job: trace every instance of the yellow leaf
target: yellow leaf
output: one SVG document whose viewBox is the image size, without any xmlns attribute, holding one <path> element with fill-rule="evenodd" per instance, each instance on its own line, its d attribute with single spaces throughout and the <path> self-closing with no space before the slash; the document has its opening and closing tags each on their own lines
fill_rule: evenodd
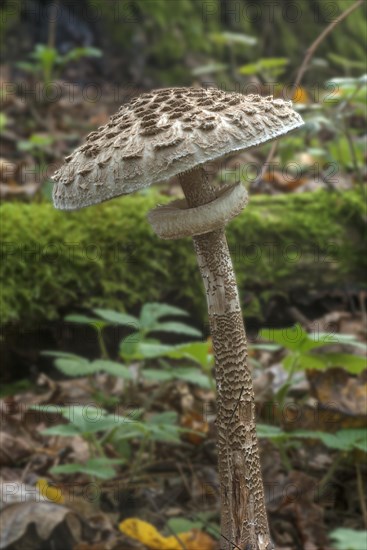
<svg viewBox="0 0 367 550">
<path fill-rule="evenodd" d="M 295 90 L 295 91 L 291 98 L 294 103 L 296 103 L 307 104 L 311 102 L 310 97 L 306 89 L 300 86 Z"/>
<path fill-rule="evenodd" d="M 46 479 L 41 478 L 37 480 L 36 486 L 40 494 L 45 498 L 50 501 L 55 503 L 60 504 L 64 503 L 64 498 L 61 489 L 55 486 L 49 484 Z"/>
<path fill-rule="evenodd" d="M 134 518 L 129 518 L 120 523 L 119 526 L 120 531 L 132 538 L 137 540 L 154 550 L 175 550 L 165 546 L 165 539 L 154 526 L 144 521 Z"/>
<path fill-rule="evenodd" d="M 186 550 L 214 550 L 216 546 L 215 541 L 207 534 L 197 529 L 193 529 L 193 530 L 186 533 L 180 533 L 177 535 L 184 544 L 185 544 Z M 182 550 L 182 547 L 179 549 Z"/>
<path fill-rule="evenodd" d="M 180 533 L 175 536 L 164 537 L 154 526 L 137 518 L 129 518 L 119 524 L 120 531 L 130 537 L 139 541 L 152 550 L 183 550 L 183 544 L 186 550 L 214 550 L 214 542 L 212 538 L 205 533 L 195 529 L 185 533 Z M 178 539 L 182 542 L 180 543 Z"/>
</svg>

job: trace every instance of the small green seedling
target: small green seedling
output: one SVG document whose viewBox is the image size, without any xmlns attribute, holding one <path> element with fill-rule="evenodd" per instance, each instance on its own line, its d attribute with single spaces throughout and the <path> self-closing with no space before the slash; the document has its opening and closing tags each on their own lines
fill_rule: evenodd
<svg viewBox="0 0 367 550">
<path fill-rule="evenodd" d="M 91 317 L 84 315 L 69 315 L 64 319 L 68 322 L 87 325 L 96 330 L 102 359 L 91 361 L 77 355 L 60 352 L 44 352 L 55 357 L 55 366 L 67 376 L 89 376 L 102 372 L 134 382 L 132 372 L 127 365 L 136 362 L 140 363 L 139 376 L 147 380 L 163 382 L 179 379 L 196 384 L 204 388 L 213 388 L 214 383 L 211 374 L 214 361 L 208 342 L 194 342 L 177 345 L 167 345 L 150 335 L 157 333 L 168 333 L 186 336 L 201 337 L 200 331 L 180 321 L 164 320 L 164 318 L 178 316 L 184 317 L 188 315 L 184 310 L 165 304 L 150 303 L 143 306 L 139 318 L 125 313 L 102 309 L 92 310 L 98 317 Z M 120 342 L 119 354 L 124 363 L 109 360 L 103 334 L 104 329 L 109 326 L 120 326 L 131 329 L 131 333 Z M 174 366 L 162 358 L 192 362 L 195 366 Z M 153 361 L 158 361 L 160 369 L 147 368 L 148 363 Z"/>
<path fill-rule="evenodd" d="M 26 152 L 31 154 L 39 164 L 39 165 L 43 166 L 46 164 L 45 151 L 52 145 L 53 141 L 53 137 L 49 135 L 44 135 L 35 133 L 30 136 L 27 140 L 22 140 L 18 141 L 17 146 L 18 150 L 22 152 Z"/>
<path fill-rule="evenodd" d="M 85 57 L 102 57 L 102 51 L 93 47 L 81 47 L 75 48 L 64 54 L 60 54 L 56 48 L 43 44 L 37 44 L 34 49 L 29 55 L 29 61 L 17 63 L 17 67 L 43 81 L 44 86 L 49 85 L 54 78 L 58 78 L 61 72 L 67 64 Z"/>
<path fill-rule="evenodd" d="M 162 318 L 168 317 L 187 316 L 187 312 L 179 308 L 167 304 L 150 303 L 143 305 L 139 318 L 128 314 L 106 309 L 94 309 L 93 312 L 97 315 L 97 319 L 83 315 L 70 315 L 65 318 L 66 321 L 74 323 L 89 325 L 97 331 L 102 357 L 108 356 L 105 344 L 102 335 L 104 328 L 108 326 L 120 326 L 131 329 L 132 333 L 121 342 L 120 349 L 120 356 L 125 360 L 141 358 L 151 358 L 156 357 L 172 348 L 172 346 L 163 346 L 158 340 L 148 336 L 153 333 L 171 333 L 194 337 L 201 337 L 201 332 L 194 328 L 184 323 L 176 321 L 162 321 Z"/>
<path fill-rule="evenodd" d="M 366 345 L 358 341 L 353 335 L 345 334 L 331 334 L 323 332 L 308 333 L 298 324 L 293 327 L 282 329 L 264 329 L 260 331 L 260 338 L 273 342 L 269 349 L 269 344 L 255 344 L 253 348 L 277 351 L 284 347 L 287 352 L 282 362 L 284 368 L 288 373 L 288 377 L 285 383 L 279 390 L 276 397 L 280 403 L 283 403 L 286 395 L 292 384 L 293 378 L 296 372 L 310 369 L 325 370 L 331 367 L 340 367 L 352 374 L 360 374 L 366 367 L 366 361 L 365 357 L 348 353 L 336 353 L 327 349 L 334 344 L 341 344 L 366 350 Z"/>
<path fill-rule="evenodd" d="M 241 66 L 238 70 L 239 74 L 249 76 L 256 75 L 261 77 L 264 82 L 272 82 L 284 74 L 285 71 L 290 61 L 286 58 L 262 58 L 253 63 L 248 64 Z"/>
<path fill-rule="evenodd" d="M 325 477 L 320 484 L 320 492 L 334 474 L 340 463 L 348 456 L 355 451 L 361 451 L 367 454 L 367 432 L 363 429 L 343 429 L 338 431 L 334 434 L 319 431 L 297 430 L 287 432 L 276 426 L 260 424 L 257 427 L 258 437 L 270 440 L 278 448 L 283 465 L 287 470 L 291 470 L 291 465 L 288 458 L 286 450 L 289 446 L 297 446 L 297 440 L 302 439 L 314 440 L 317 439 L 330 450 L 337 451 L 337 455 L 331 467 Z"/>
<path fill-rule="evenodd" d="M 112 466 L 124 463 L 126 459 L 112 460 L 105 456 L 103 448 L 103 438 L 102 433 L 110 433 L 115 430 L 122 429 L 135 421 L 133 417 L 124 417 L 108 413 L 104 410 L 95 406 L 86 406 L 76 405 L 63 407 L 47 405 L 48 406 L 33 406 L 32 409 L 47 415 L 51 413 L 60 414 L 69 422 L 49 427 L 41 432 L 45 435 L 54 435 L 63 437 L 80 436 L 88 443 L 91 459 L 84 464 L 77 463 L 68 465 L 60 465 L 51 470 L 54 473 L 82 473 L 103 479 L 107 479 L 114 476 L 115 472 Z"/>
<path fill-rule="evenodd" d="M 258 437 L 268 439 L 276 443 L 290 441 L 296 439 L 318 439 L 327 447 L 331 449 L 346 452 L 351 452 L 354 450 L 360 450 L 367 453 L 367 432 L 363 429 L 343 429 L 338 431 L 334 434 L 319 431 L 297 430 L 286 432 L 276 426 L 262 424 L 258 424 L 257 430 Z"/>
<path fill-rule="evenodd" d="M 6 128 L 9 122 L 6 113 L 2 112 L 0 112 L 0 133 L 2 133 Z"/>
<path fill-rule="evenodd" d="M 97 458 L 92 458 L 83 463 L 74 463 L 59 465 L 51 468 L 50 472 L 53 474 L 64 474 L 69 475 L 81 473 L 92 478 L 97 478 L 107 480 L 116 477 L 116 472 L 114 467 L 123 464 L 127 461 L 123 459 L 112 459 L 105 457 L 101 457 Z"/>
<path fill-rule="evenodd" d="M 189 432 L 196 433 L 192 430 L 180 427 L 177 423 L 178 419 L 177 413 L 170 411 L 153 414 L 145 421 L 141 418 L 144 412 L 140 409 L 132 411 L 128 416 L 123 416 L 109 413 L 103 409 L 93 405 L 54 406 L 49 405 L 45 406 L 33 406 L 32 409 L 44 414 L 60 414 L 69 423 L 58 424 L 47 428 L 42 431 L 42 435 L 63 437 L 80 436 L 88 443 L 91 458 L 83 464 L 75 463 L 55 466 L 50 473 L 63 474 L 82 473 L 86 475 L 103 479 L 108 479 L 116 476 L 115 466 L 125 464 L 130 455 L 130 449 L 125 443 L 139 439 L 141 443 L 139 452 L 140 456 L 148 443 L 154 442 L 179 443 L 181 434 Z M 112 444 L 119 452 L 122 448 L 127 455 L 120 459 L 111 459 L 106 456 L 104 450 L 106 443 Z"/>
</svg>

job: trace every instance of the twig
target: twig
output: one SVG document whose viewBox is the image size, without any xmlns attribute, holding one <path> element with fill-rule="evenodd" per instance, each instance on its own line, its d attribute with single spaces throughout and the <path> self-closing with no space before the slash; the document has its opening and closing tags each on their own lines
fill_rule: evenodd
<svg viewBox="0 0 367 550">
<path fill-rule="evenodd" d="M 274 141 L 271 146 L 270 150 L 260 172 L 259 176 L 256 178 L 251 186 L 252 189 L 256 189 L 256 187 L 258 184 L 263 178 L 276 152 L 278 146 L 278 142 Z"/>
<path fill-rule="evenodd" d="M 362 171 L 359 166 L 351 134 L 350 133 L 348 125 L 345 122 L 345 117 L 343 127 L 348 143 L 351 154 L 354 170 L 358 176 L 361 185 L 363 181 L 363 175 Z M 351 107 L 351 103 L 354 98 L 360 91 L 363 85 L 361 80 L 352 93 L 340 104 L 337 110 L 337 113 L 347 112 L 347 108 Z"/>
<path fill-rule="evenodd" d="M 354 171 L 355 171 L 359 180 L 359 183 L 362 184 L 363 182 L 363 175 L 359 165 L 357 156 L 355 148 L 351 134 L 348 127 L 348 124 L 344 123 L 344 130 L 347 140 L 351 156 Z"/>
<path fill-rule="evenodd" d="M 301 82 L 306 71 L 310 61 L 315 53 L 315 52 L 318 47 L 322 42 L 334 29 L 338 24 L 346 18 L 356 9 L 361 6 L 364 0 L 358 0 L 351 6 L 346 10 L 326 27 L 308 49 L 306 55 L 298 72 L 294 87 L 297 89 Z"/>
<path fill-rule="evenodd" d="M 357 482 L 358 492 L 363 518 L 366 529 L 367 529 L 367 509 L 366 500 L 364 492 L 362 476 L 359 464 L 356 464 Z"/>
<path fill-rule="evenodd" d="M 300 85 L 304 75 L 308 67 L 310 61 L 314 55 L 318 47 L 322 42 L 334 29 L 337 25 L 345 19 L 356 9 L 362 5 L 364 0 L 357 0 L 351 7 L 346 10 L 326 27 L 308 49 L 296 77 L 294 87 L 295 91 Z M 276 140 L 272 146 L 267 157 L 260 174 L 254 182 L 254 188 L 263 177 L 268 166 L 276 153 L 278 147 L 278 143 Z"/>
<path fill-rule="evenodd" d="M 57 0 L 51 5 L 49 14 L 48 31 L 48 47 L 51 48 L 55 48 L 56 40 L 56 30 L 57 16 L 57 12 L 59 5 L 59 0 Z"/>
<path fill-rule="evenodd" d="M 328 483 L 333 479 L 334 475 L 339 467 L 341 463 L 344 459 L 344 455 L 341 451 L 335 458 L 327 472 L 320 481 L 319 484 L 319 497 L 321 497 L 324 493 Z"/>
</svg>

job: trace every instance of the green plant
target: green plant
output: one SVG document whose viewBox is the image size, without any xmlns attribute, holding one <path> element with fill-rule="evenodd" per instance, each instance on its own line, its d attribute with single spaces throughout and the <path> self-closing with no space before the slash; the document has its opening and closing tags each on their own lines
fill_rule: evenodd
<svg viewBox="0 0 367 550">
<path fill-rule="evenodd" d="M 195 514 L 191 519 L 180 517 L 175 517 L 168 520 L 166 524 L 167 528 L 165 530 L 167 535 L 171 534 L 172 532 L 177 534 L 179 533 L 191 531 L 193 529 L 205 530 L 207 532 L 214 538 L 219 539 L 220 535 L 219 525 L 213 521 L 212 515 L 215 515 L 211 512 L 202 512 Z"/>
<path fill-rule="evenodd" d="M 282 361 L 283 366 L 288 373 L 286 381 L 279 389 L 275 397 L 275 401 L 282 406 L 292 385 L 297 372 L 312 369 L 322 370 L 339 365 L 352 374 L 358 374 L 366 368 L 365 358 L 349 353 L 336 353 L 327 349 L 337 343 L 341 343 L 345 345 L 365 349 L 365 345 L 357 340 L 353 335 L 345 334 L 331 334 L 323 332 L 308 333 L 298 324 L 293 327 L 284 329 L 264 329 L 260 331 L 260 338 L 273 342 L 272 344 L 267 343 L 254 344 L 252 349 L 263 349 L 267 351 L 280 351 L 283 347 L 287 352 Z M 287 454 L 287 447 L 296 445 L 296 440 L 300 438 L 319 439 L 328 447 L 340 451 L 340 456 L 334 462 L 328 476 L 332 476 L 344 454 L 358 448 L 367 452 L 364 430 L 341 430 L 335 434 L 330 434 L 322 432 L 298 431 L 285 432 L 277 426 L 259 425 L 258 430 L 258 436 L 271 440 L 278 448 L 283 464 L 288 469 L 292 469 Z"/>
<path fill-rule="evenodd" d="M 343 528 L 339 528 L 334 530 L 330 533 L 330 537 L 334 542 L 333 548 L 336 550 L 365 550 L 367 541 L 367 531 L 358 531 L 353 529 Z"/>
<path fill-rule="evenodd" d="M 324 477 L 319 484 L 319 491 L 321 494 L 324 488 L 332 477 L 342 461 L 356 451 L 361 451 L 367 454 L 367 432 L 363 429 L 342 429 L 333 434 L 321 431 L 293 430 L 287 432 L 276 426 L 262 424 L 257 425 L 257 433 L 259 438 L 268 439 L 278 448 L 283 465 L 287 470 L 291 470 L 291 465 L 287 453 L 288 447 L 298 447 L 297 440 L 302 439 L 314 440 L 318 439 L 329 449 L 337 452 L 332 464 Z"/>
<path fill-rule="evenodd" d="M 88 476 L 105 480 L 115 477 L 116 473 L 114 466 L 122 465 L 127 461 L 123 459 L 111 459 L 106 457 L 90 458 L 84 463 L 72 463 L 55 466 L 49 471 L 53 474 L 74 474 L 81 473 Z"/>
<path fill-rule="evenodd" d="M 166 357 L 176 361 L 188 361 L 192 364 L 201 366 L 200 370 L 197 366 L 174 366 L 161 358 L 159 362 L 161 369 L 148 369 L 143 371 L 146 379 L 157 380 L 167 380 L 180 379 L 205 388 L 209 388 L 215 391 L 215 383 L 212 374 L 212 369 L 214 365 L 214 357 L 210 348 L 210 340 L 205 342 L 196 342 L 178 345 L 164 351 L 161 357 Z"/>
<path fill-rule="evenodd" d="M 169 333 L 199 336 L 201 332 L 181 322 L 164 320 L 168 317 L 184 317 L 188 314 L 181 309 L 167 304 L 150 303 L 143 306 L 139 318 L 123 313 L 102 309 L 92 310 L 99 317 L 89 317 L 85 315 L 71 315 L 65 318 L 69 322 L 86 325 L 96 330 L 100 347 L 101 358 L 91 361 L 75 354 L 62 352 L 44 352 L 44 354 L 55 358 L 54 364 L 63 374 L 73 377 L 86 376 L 90 378 L 94 393 L 94 397 L 98 397 L 93 383 L 95 375 L 101 372 L 127 380 L 130 390 L 136 383 L 135 376 L 129 366 L 109 359 L 102 331 L 108 326 L 121 326 L 132 329 L 132 337 L 123 340 L 120 347 L 120 354 L 126 364 L 139 361 L 139 378 L 162 382 L 180 379 L 205 387 L 212 387 L 211 368 L 214 361 L 207 342 L 196 342 L 178 345 L 165 345 L 150 337 L 151 333 Z M 52 473 L 78 473 L 107 479 L 115 475 L 114 466 L 124 462 L 131 454 L 130 440 L 139 440 L 140 444 L 134 470 L 140 466 L 145 448 L 157 441 L 179 443 L 181 432 L 190 430 L 177 426 L 177 414 L 173 412 L 164 412 L 150 415 L 145 422 L 141 420 L 142 410 L 133 411 L 133 419 L 109 414 L 103 409 L 97 409 L 98 417 L 88 417 L 88 407 L 57 407 L 53 412 L 58 412 L 70 422 L 47 428 L 43 433 L 47 435 L 69 436 L 78 434 L 89 443 L 91 458 L 83 464 L 78 463 L 59 465 L 52 469 Z M 105 443 L 113 444 L 118 452 L 125 458 L 121 461 L 110 461 L 104 454 Z M 189 361 L 197 366 L 173 366 L 171 363 L 177 361 Z M 160 365 L 159 369 L 149 367 L 151 361 L 158 361 Z M 163 361 L 163 356 L 171 361 Z M 152 394 L 150 401 L 156 397 Z M 129 391 L 129 399 L 133 394 Z M 35 407 L 41 411 L 43 407 Z"/>
<path fill-rule="evenodd" d="M 22 62 L 17 63 L 17 67 L 25 71 L 42 80 L 45 86 L 49 85 L 54 78 L 57 78 L 68 63 L 79 60 L 85 57 L 101 57 L 102 53 L 99 49 L 92 47 L 81 47 L 75 48 L 64 54 L 60 54 L 56 48 L 43 44 L 37 44 L 34 49 L 29 55 L 30 61 Z"/>
<path fill-rule="evenodd" d="M 283 405 L 297 372 L 312 369 L 322 370 L 338 365 L 353 374 L 358 374 L 366 368 L 365 358 L 349 353 L 336 353 L 327 349 L 337 343 L 359 348 L 366 350 L 366 345 L 357 340 L 353 335 L 345 334 L 333 334 L 322 332 L 308 333 L 298 324 L 294 327 L 283 329 L 264 329 L 260 331 L 260 337 L 273 343 L 252 345 L 254 349 L 264 349 L 268 351 L 280 351 L 283 347 L 287 352 L 282 361 L 283 366 L 288 372 L 287 380 L 280 388 L 275 397 L 276 403 Z M 296 430 L 287 432 L 276 426 L 258 425 L 258 436 L 272 441 L 278 448 L 284 467 L 290 471 L 291 465 L 287 453 L 287 448 L 297 446 L 297 439 L 319 439 L 327 448 L 338 451 L 337 456 L 320 485 L 320 492 L 332 476 L 344 457 L 356 450 L 367 452 L 367 442 L 365 429 L 348 429 L 340 430 L 334 434 L 318 431 Z"/>
<path fill-rule="evenodd" d="M 333 120 L 335 137 L 332 141 L 327 144 L 328 151 L 332 162 L 335 162 L 350 170 L 352 169 L 362 184 L 363 178 L 362 172 L 365 162 L 366 147 L 362 129 L 354 128 L 351 122 L 352 118 L 357 116 L 364 120 L 366 116 L 367 86 L 367 74 L 357 78 L 336 78 L 327 82 L 327 86 L 337 89 L 337 95 L 333 94 L 331 101 L 325 101 L 325 107 L 329 112 L 330 119 Z"/>
<path fill-rule="evenodd" d="M 284 73 L 286 69 L 289 62 L 288 58 L 259 58 L 256 62 L 247 64 L 242 66 L 238 69 L 239 74 L 249 76 L 255 75 L 260 76 L 265 83 L 274 82 L 276 79 L 281 77 Z"/>
<path fill-rule="evenodd" d="M 45 151 L 53 144 L 54 138 L 50 135 L 45 135 L 33 133 L 27 140 L 19 140 L 17 143 L 17 147 L 19 151 L 29 153 L 34 157 L 41 167 L 46 164 Z"/>
<path fill-rule="evenodd" d="M 105 410 L 94 405 L 75 405 L 63 407 L 59 406 L 31 406 L 31 408 L 45 414 L 60 414 L 68 423 L 58 424 L 47 428 L 42 431 L 43 435 L 50 436 L 54 435 L 62 437 L 79 436 L 83 438 L 89 446 L 90 458 L 84 463 L 75 463 L 59 465 L 52 468 L 50 473 L 64 474 L 82 473 L 86 475 L 103 479 L 108 479 L 115 476 L 114 466 L 125 464 L 130 454 L 130 448 L 120 444 L 136 439 L 141 441 L 138 460 L 139 463 L 143 451 L 148 443 L 156 441 L 171 443 L 179 443 L 181 434 L 193 430 L 177 426 L 178 414 L 170 411 L 151 415 L 145 421 L 141 418 L 144 412 L 140 409 L 130 411 L 127 417 L 109 413 Z M 118 451 L 123 451 L 124 456 L 120 459 L 111 459 L 106 456 L 104 448 L 106 443 L 110 443 L 115 446 Z"/>
<path fill-rule="evenodd" d="M 316 156 L 321 160 L 323 165 L 335 166 L 334 175 L 342 169 L 353 172 L 359 180 L 363 180 L 363 171 L 366 148 L 363 133 L 363 122 L 366 118 L 367 80 L 366 74 L 358 77 L 345 77 L 333 78 L 325 83 L 325 92 L 319 100 L 313 105 L 308 117 L 308 127 L 310 142 L 309 153 Z M 352 120 L 358 118 L 362 121 L 362 125 L 354 125 Z M 322 134 L 322 130 L 326 130 L 329 135 L 326 139 Z"/>
<path fill-rule="evenodd" d="M 4 131 L 8 123 L 8 118 L 5 112 L 0 112 L 0 133 Z"/>
<path fill-rule="evenodd" d="M 288 351 L 282 361 L 283 366 L 288 373 L 287 380 L 278 391 L 276 397 L 282 405 L 295 376 L 296 372 L 311 369 L 324 370 L 330 367 L 338 366 L 353 374 L 360 374 L 366 367 L 366 359 L 362 356 L 354 355 L 350 353 L 337 353 L 326 348 L 338 343 L 363 349 L 366 350 L 366 345 L 358 341 L 353 335 L 345 334 L 331 334 L 322 332 L 308 333 L 298 324 L 293 327 L 282 329 L 264 329 L 260 331 L 260 338 L 273 342 L 272 350 L 278 350 L 282 348 Z M 262 349 L 263 344 L 258 344 L 253 346 Z M 269 349 L 269 344 L 267 344 L 265 349 Z"/>
<path fill-rule="evenodd" d="M 171 333 L 194 337 L 200 337 L 202 332 L 181 322 L 175 321 L 162 321 L 162 318 L 169 316 L 177 317 L 188 316 L 187 312 L 179 308 L 167 304 L 151 303 L 143 305 L 139 318 L 131 317 L 129 321 L 121 319 L 112 312 L 101 310 L 96 310 L 105 320 L 134 328 L 134 332 L 121 342 L 119 352 L 121 357 L 125 360 L 152 358 L 163 355 L 166 351 L 170 351 L 172 347 L 162 346 L 158 340 L 149 336 L 153 333 Z"/>
<path fill-rule="evenodd" d="M 83 357 L 70 353 L 55 351 L 56 352 L 47 351 L 42 354 L 55 357 L 55 367 L 65 375 L 70 377 L 91 376 L 98 373 L 103 372 L 116 377 L 128 380 L 131 380 L 132 376 L 127 366 L 120 363 L 104 359 L 98 359 L 91 362 Z"/>
<path fill-rule="evenodd" d="M 38 181 L 44 180 L 44 173 L 47 168 L 47 159 L 46 157 L 53 154 L 51 147 L 55 139 L 49 134 L 42 134 L 32 133 L 28 139 L 19 140 L 17 143 L 17 149 L 22 152 L 28 153 L 33 156 L 36 163 L 35 170 L 35 176 Z M 50 179 L 46 179 L 43 183 L 42 190 L 42 194 L 45 199 L 50 200 L 52 195 L 52 183 Z"/>
<path fill-rule="evenodd" d="M 214 383 L 211 375 L 211 371 L 214 361 L 208 347 L 208 342 L 196 342 L 178 345 L 172 345 L 162 344 L 158 339 L 150 337 L 150 333 L 170 333 L 188 336 L 201 336 L 200 331 L 184 323 L 176 321 L 162 321 L 163 318 L 175 316 L 188 316 L 184 310 L 167 304 L 150 303 L 143 306 L 139 318 L 123 313 L 116 312 L 112 310 L 96 309 L 92 311 L 101 318 L 94 318 L 83 315 L 70 315 L 65 318 L 66 321 L 89 326 L 96 330 L 101 354 L 101 359 L 90 361 L 80 356 L 73 354 L 61 352 L 43 352 L 55 358 L 55 367 L 68 376 L 90 376 L 102 372 L 134 382 L 132 372 L 127 365 L 137 360 L 140 364 L 139 377 L 148 380 L 163 382 L 178 379 L 184 380 L 206 388 L 214 388 Z M 130 328 L 133 332 L 122 340 L 119 348 L 119 352 L 124 364 L 109 360 L 107 351 L 103 336 L 103 330 L 108 326 L 122 326 L 126 328 Z M 188 361 L 197 366 L 174 366 L 171 361 Z M 160 369 L 148 368 L 149 361 L 159 360 Z M 169 364 L 163 357 L 171 359 Z"/>
<path fill-rule="evenodd" d="M 134 421 L 131 417 L 123 417 L 116 415 L 108 414 L 106 410 L 94 407 L 76 405 L 63 407 L 57 406 L 53 409 L 50 405 L 46 406 L 33 406 L 32 409 L 42 412 L 61 414 L 63 418 L 69 421 L 69 423 L 52 426 L 42 431 L 43 435 L 54 435 L 63 437 L 76 436 L 80 436 L 88 443 L 91 459 L 84 464 L 75 463 L 68 465 L 60 465 L 54 468 L 53 473 L 75 473 L 79 472 L 96 477 L 107 479 L 114 476 L 115 472 L 111 466 L 124 463 L 125 459 L 112 460 L 105 456 L 103 446 L 102 432 L 109 432 L 125 426 Z"/>
<path fill-rule="evenodd" d="M 151 358 L 159 355 L 164 351 L 172 348 L 165 346 L 161 347 L 159 341 L 148 336 L 152 333 L 165 332 L 197 337 L 201 336 L 200 331 L 181 322 L 175 321 L 161 321 L 162 318 L 169 316 L 188 316 L 187 312 L 179 308 L 166 304 L 150 303 L 143 306 L 139 318 L 133 316 L 128 314 L 105 309 L 94 309 L 93 312 L 100 318 L 93 318 L 83 315 L 70 315 L 65 318 L 66 321 L 79 324 L 86 324 L 97 330 L 102 356 L 107 354 L 105 346 L 103 342 L 102 333 L 103 329 L 107 326 L 121 326 L 129 328 L 134 332 L 121 342 L 120 349 L 120 356 L 125 360 Z"/>
<path fill-rule="evenodd" d="M 163 85 L 189 84 L 191 80 L 188 67 L 182 62 L 189 52 L 206 53 L 213 49 L 206 32 L 219 28 L 218 19 L 211 9 L 207 10 L 201 3 L 190 0 L 181 0 L 175 4 L 175 10 L 167 0 L 157 0 L 150 2 L 143 0 L 134 0 L 124 5 L 123 10 L 119 4 L 113 9 L 103 0 L 88 0 L 91 10 L 95 11 L 99 18 L 102 16 L 102 23 L 118 49 L 127 53 L 133 62 L 130 68 L 127 63 L 126 77 L 130 69 L 136 69 L 133 65 L 139 65 L 139 60 L 147 61 L 144 65 L 144 75 Z M 167 25 L 171 28 L 173 32 L 166 33 Z M 116 18 L 116 13 L 122 15 Z"/>
<path fill-rule="evenodd" d="M 211 372 L 214 362 L 213 356 L 208 350 L 207 342 L 198 344 L 194 343 L 180 346 L 169 346 L 160 344 L 144 346 L 142 353 L 131 358 L 132 361 L 138 359 L 144 362 L 139 371 L 139 377 L 148 381 L 166 382 L 177 380 L 182 380 L 205 388 L 216 389 Z M 74 354 L 55 351 L 57 352 L 42 352 L 46 355 L 55 357 L 54 366 L 65 375 L 70 377 L 91 376 L 102 372 L 134 383 L 134 377 L 129 367 L 122 363 L 103 359 L 89 361 L 83 357 Z M 163 356 L 175 360 L 184 360 L 199 366 L 176 366 L 163 360 Z M 158 361 L 160 368 L 145 367 L 146 363 L 153 359 Z M 204 362 L 199 357 L 203 354 L 197 349 L 198 345 L 206 351 L 207 358 Z"/>
<path fill-rule="evenodd" d="M 333 434 L 319 431 L 295 430 L 287 432 L 276 426 L 272 426 L 264 424 L 259 424 L 257 428 L 257 433 L 260 438 L 268 439 L 275 443 L 292 441 L 295 439 L 319 439 L 324 445 L 330 449 L 348 453 L 356 450 L 360 450 L 367 454 L 367 432 L 363 429 L 342 429 Z"/>
</svg>

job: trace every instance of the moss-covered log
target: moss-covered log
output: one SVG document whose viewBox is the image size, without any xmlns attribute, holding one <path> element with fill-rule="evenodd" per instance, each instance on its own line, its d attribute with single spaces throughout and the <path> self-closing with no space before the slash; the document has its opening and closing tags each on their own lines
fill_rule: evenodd
<svg viewBox="0 0 367 550">
<path fill-rule="evenodd" d="M 84 307 L 97 306 L 128 310 L 147 301 L 163 301 L 182 305 L 196 315 L 199 323 L 205 318 L 205 299 L 190 239 L 164 242 L 157 238 L 146 221 L 146 212 L 158 202 L 165 202 L 165 198 L 150 193 L 126 197 L 74 213 L 58 212 L 49 204 L 23 204 L 9 203 L 1 205 L 1 273 L 2 281 L 1 304 L 1 323 L 19 322 L 28 327 L 48 319 L 57 319 L 65 313 Z M 363 285 L 366 261 L 363 246 L 365 215 L 363 199 L 355 191 L 342 194 L 321 191 L 316 193 L 275 196 L 253 196 L 246 210 L 228 226 L 228 238 L 246 314 L 260 316 L 260 304 L 275 294 L 299 291 L 306 293 L 314 289 L 345 288 L 346 284 Z"/>
</svg>

